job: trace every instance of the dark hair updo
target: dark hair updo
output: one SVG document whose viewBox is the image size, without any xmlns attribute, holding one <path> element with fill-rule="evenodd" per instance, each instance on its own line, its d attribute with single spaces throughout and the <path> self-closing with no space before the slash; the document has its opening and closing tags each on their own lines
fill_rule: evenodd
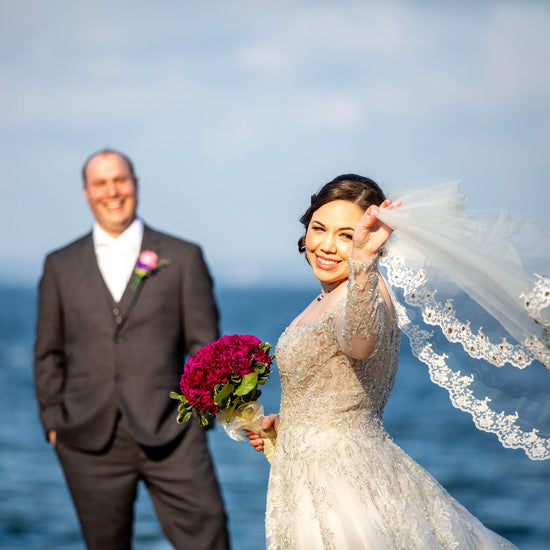
<svg viewBox="0 0 550 550">
<path fill-rule="evenodd" d="M 345 174 L 336 177 L 331 181 L 323 186 L 318 193 L 311 196 L 311 202 L 309 207 L 300 219 L 304 227 L 306 232 L 315 211 L 325 204 L 335 200 L 343 200 L 351 202 L 358 205 L 361 209 L 365 210 L 372 205 L 379 205 L 385 200 L 385 196 L 378 184 L 369 178 L 353 174 Z M 298 249 L 300 253 L 305 252 L 305 234 L 298 240 Z"/>
</svg>

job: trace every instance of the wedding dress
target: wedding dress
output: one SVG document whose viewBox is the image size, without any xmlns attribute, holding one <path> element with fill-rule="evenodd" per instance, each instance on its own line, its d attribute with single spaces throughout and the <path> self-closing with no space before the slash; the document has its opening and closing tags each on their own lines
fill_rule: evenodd
<svg viewBox="0 0 550 550">
<path fill-rule="evenodd" d="M 279 338 L 276 355 L 282 390 L 279 427 L 269 481 L 266 515 L 267 549 L 272 550 L 347 550 L 514 549 L 513 545 L 485 527 L 439 485 L 436 480 L 395 444 L 384 429 L 382 414 L 393 385 L 398 365 L 400 335 L 395 312 L 390 312 L 379 293 L 380 282 L 377 263 L 365 264 L 351 261 L 347 296 L 313 323 L 289 329 Z M 374 347 L 368 357 L 357 359 L 362 342 L 371 339 Z"/>
</svg>

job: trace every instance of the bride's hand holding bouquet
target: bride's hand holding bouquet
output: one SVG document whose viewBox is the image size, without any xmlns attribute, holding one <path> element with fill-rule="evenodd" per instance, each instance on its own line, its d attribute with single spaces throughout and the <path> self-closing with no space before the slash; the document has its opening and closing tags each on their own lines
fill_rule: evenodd
<svg viewBox="0 0 550 550">
<path fill-rule="evenodd" d="M 260 433 L 264 441 L 263 450 L 266 457 L 270 462 L 274 448 L 276 433 L 274 429 L 262 430 L 263 410 L 257 399 L 262 395 L 259 386 L 266 382 L 271 372 L 270 367 L 274 357 L 270 344 L 250 335 L 232 335 L 224 336 L 201 349 L 187 361 L 180 383 L 181 395 L 173 391 L 169 396 L 180 401 L 177 420 L 180 424 L 189 421 L 194 413 L 202 426 L 208 425 L 208 415 L 214 415 L 230 437 L 236 440 L 243 440 L 242 430 Z"/>
<path fill-rule="evenodd" d="M 249 430 L 245 430 L 246 436 L 249 440 L 249 444 L 258 452 L 264 451 L 264 445 L 270 446 L 269 441 L 265 444 L 263 434 L 273 432 L 277 434 L 279 419 L 277 415 L 271 413 L 263 418 L 260 426 L 260 430 L 253 431 Z"/>
</svg>

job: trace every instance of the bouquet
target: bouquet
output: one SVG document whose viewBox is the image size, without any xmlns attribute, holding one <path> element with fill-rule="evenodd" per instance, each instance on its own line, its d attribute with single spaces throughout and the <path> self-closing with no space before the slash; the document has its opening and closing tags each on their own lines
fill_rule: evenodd
<svg viewBox="0 0 550 550">
<path fill-rule="evenodd" d="M 242 429 L 246 429 L 260 434 L 264 440 L 264 454 L 270 463 L 273 452 L 276 434 L 272 428 L 266 431 L 262 430 L 263 410 L 258 401 L 262 391 L 257 387 L 266 382 L 270 374 L 270 367 L 274 357 L 270 344 L 250 335 L 235 335 L 224 336 L 201 349 L 187 361 L 180 383 L 181 395 L 173 391 L 169 396 L 180 401 L 177 420 L 181 424 L 190 419 L 194 411 L 200 424 L 205 427 L 208 423 L 207 414 L 214 414 L 229 436 L 237 440 L 243 440 Z"/>
</svg>

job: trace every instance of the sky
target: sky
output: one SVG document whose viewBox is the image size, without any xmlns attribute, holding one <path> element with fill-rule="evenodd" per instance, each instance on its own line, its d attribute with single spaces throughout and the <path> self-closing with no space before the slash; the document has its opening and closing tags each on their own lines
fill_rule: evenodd
<svg viewBox="0 0 550 550">
<path fill-rule="evenodd" d="M 383 187 L 460 178 L 471 209 L 504 208 L 541 221 L 549 229 L 550 123 L 550 3 L 542 1 L 367 1 L 280 0 L 158 1 L 0 0 L 0 253 L 3 259 L 0 282 L 35 285 L 44 255 L 90 230 L 93 221 L 82 194 L 80 169 L 87 155 L 106 146 L 122 150 L 133 159 L 140 182 L 139 215 L 151 226 L 201 244 L 218 286 L 288 286 L 316 284 L 295 244 L 302 231 L 297 220 L 309 204 L 309 196 L 338 174 L 353 172 L 374 178 Z"/>
</svg>

